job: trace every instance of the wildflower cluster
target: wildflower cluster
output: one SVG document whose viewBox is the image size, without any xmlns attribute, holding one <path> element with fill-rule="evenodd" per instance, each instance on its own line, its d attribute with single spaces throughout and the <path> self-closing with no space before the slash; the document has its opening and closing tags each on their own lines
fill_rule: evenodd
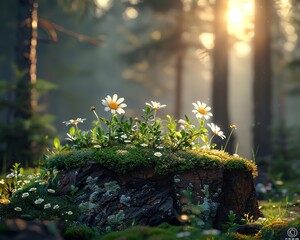
<svg viewBox="0 0 300 240">
<path fill-rule="evenodd" d="M 127 106 L 124 102 L 124 98 L 118 98 L 117 93 L 112 96 L 107 95 L 102 101 L 105 111 L 110 111 L 111 115 L 110 120 L 99 116 L 96 111 L 96 107 L 92 105 L 91 110 L 97 119 L 94 123 L 94 127 L 88 131 L 83 131 L 77 126 L 86 119 L 79 118 L 62 122 L 67 125 L 72 125 L 67 134 L 67 140 L 71 143 L 61 147 L 59 139 L 55 138 L 53 152 L 59 152 L 63 150 L 90 148 L 102 148 L 122 144 L 131 144 L 156 149 L 154 155 L 157 157 L 161 157 L 160 149 L 168 150 L 172 152 L 177 150 L 202 148 L 206 149 L 210 149 L 216 146 L 212 141 L 215 136 L 225 139 L 226 137 L 219 127 L 213 123 L 205 123 L 212 117 L 211 108 L 204 103 L 199 101 L 192 103 L 194 107 L 193 111 L 197 121 L 197 126 L 192 124 L 189 118 L 185 114 L 185 119 L 176 120 L 168 114 L 165 120 L 157 117 L 157 111 L 167 106 L 151 100 L 150 104 L 146 101 L 142 116 L 125 119 L 123 115 Z"/>
<path fill-rule="evenodd" d="M 64 216 L 72 215 L 73 212 L 69 209 L 67 200 L 63 197 L 58 198 L 56 195 L 58 182 L 56 178 L 58 171 L 54 169 L 45 171 L 40 173 L 34 173 L 26 175 L 24 174 L 24 170 L 21 168 L 19 163 L 15 163 L 11 171 L 6 177 L 6 180 L 2 179 L 0 182 L 1 197 L 0 202 L 0 210 L 1 216 L 10 217 L 24 217 L 27 219 L 32 219 L 36 218 L 43 219 L 61 218 L 68 219 Z"/>
</svg>

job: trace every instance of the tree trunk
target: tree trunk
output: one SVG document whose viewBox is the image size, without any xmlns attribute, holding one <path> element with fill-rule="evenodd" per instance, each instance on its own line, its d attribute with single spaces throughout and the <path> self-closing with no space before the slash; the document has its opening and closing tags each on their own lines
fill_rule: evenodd
<svg viewBox="0 0 300 240">
<path fill-rule="evenodd" d="M 227 0 L 217 0 L 215 4 L 215 20 L 214 24 L 215 40 L 214 42 L 215 44 L 213 52 L 213 80 L 212 93 L 213 117 L 214 123 L 218 125 L 227 137 L 229 136 L 230 132 L 229 121 L 228 98 L 228 37 L 226 20 L 227 4 Z M 233 135 L 227 146 L 226 151 L 233 152 Z M 226 140 L 219 140 L 218 145 L 225 147 Z"/>
<path fill-rule="evenodd" d="M 31 138 L 30 131 L 30 123 L 28 128 L 25 123 L 27 120 L 29 123 L 32 118 L 36 103 L 35 90 L 31 87 L 36 81 L 36 64 L 37 60 L 36 56 L 37 36 L 37 28 L 38 22 L 37 9 L 38 7 L 37 0 L 19 0 L 18 13 L 17 45 L 16 46 L 16 63 L 18 70 L 24 72 L 21 78 L 18 80 L 15 92 L 13 113 L 10 119 L 16 125 L 13 127 L 19 129 L 20 133 L 16 134 L 12 133 L 8 142 L 8 151 L 12 149 L 12 161 L 22 162 L 26 166 L 33 166 L 34 147 L 34 143 Z"/>
<path fill-rule="evenodd" d="M 271 0 L 255 0 L 255 25 L 254 48 L 254 130 L 254 147 L 256 154 L 258 165 L 262 166 L 262 160 L 270 156 L 272 152 L 271 149 L 271 95 L 272 88 L 271 79 L 271 38 L 270 34 L 271 18 Z"/>
</svg>

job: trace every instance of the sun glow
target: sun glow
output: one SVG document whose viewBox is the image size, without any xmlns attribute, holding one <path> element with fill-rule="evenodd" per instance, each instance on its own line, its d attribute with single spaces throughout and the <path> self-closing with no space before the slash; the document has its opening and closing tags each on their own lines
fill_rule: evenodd
<svg viewBox="0 0 300 240">
<path fill-rule="evenodd" d="M 254 0 L 229 0 L 228 3 L 228 11 L 227 16 L 228 32 L 229 34 L 234 36 L 238 39 L 244 41 L 249 42 L 251 38 L 252 38 L 254 33 L 253 31 L 254 25 L 253 20 L 254 22 Z"/>
</svg>

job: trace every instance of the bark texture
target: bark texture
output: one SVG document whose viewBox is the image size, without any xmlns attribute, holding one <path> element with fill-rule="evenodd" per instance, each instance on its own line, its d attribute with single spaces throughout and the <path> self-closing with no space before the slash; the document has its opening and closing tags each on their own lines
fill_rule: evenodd
<svg viewBox="0 0 300 240">
<path fill-rule="evenodd" d="M 75 203 L 79 208 L 81 212 L 81 220 L 89 226 L 96 226 L 103 229 L 108 228 L 115 230 L 120 230 L 133 224 L 155 226 L 165 222 L 176 225 L 180 224 L 180 215 L 184 213 L 188 213 L 186 206 L 190 201 L 183 192 L 188 189 L 191 190 L 191 203 L 200 205 L 202 210 L 199 218 L 204 224 L 208 223 L 219 229 L 228 219 L 229 210 L 233 210 L 238 218 L 243 217 L 245 213 L 252 215 L 256 218 L 261 216 L 256 199 L 256 195 L 251 172 L 229 171 L 218 169 L 213 170 L 201 169 L 195 169 L 179 174 L 157 175 L 152 168 L 139 168 L 125 174 L 120 174 L 102 167 L 102 166 L 94 162 L 89 162 L 86 166 L 73 170 L 64 172 L 61 176 L 60 181 L 60 194 L 63 195 L 70 191 L 72 185 L 78 188 Z"/>
</svg>

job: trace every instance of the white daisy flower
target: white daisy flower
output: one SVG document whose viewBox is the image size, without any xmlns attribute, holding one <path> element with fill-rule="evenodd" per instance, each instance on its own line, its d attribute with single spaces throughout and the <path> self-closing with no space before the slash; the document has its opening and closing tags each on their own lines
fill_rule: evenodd
<svg viewBox="0 0 300 240">
<path fill-rule="evenodd" d="M 22 198 L 25 198 L 29 196 L 29 193 L 27 192 L 25 192 L 22 194 Z"/>
<path fill-rule="evenodd" d="M 38 199 L 33 202 L 36 204 L 40 204 L 45 200 L 41 198 Z"/>
<path fill-rule="evenodd" d="M 22 211 L 22 208 L 18 207 L 15 207 L 14 210 L 18 212 Z"/>
<path fill-rule="evenodd" d="M 76 125 L 79 123 L 84 123 L 82 122 L 86 120 L 87 119 L 78 118 L 76 119 L 72 119 L 68 121 L 64 121 L 61 123 L 63 123 L 67 126 L 71 124 Z"/>
<path fill-rule="evenodd" d="M 30 188 L 29 191 L 32 192 L 37 190 L 37 188 Z"/>
<path fill-rule="evenodd" d="M 46 209 L 51 208 L 51 204 L 49 203 L 48 203 L 44 205 L 44 209 Z"/>
<path fill-rule="evenodd" d="M 48 189 L 47 191 L 50 193 L 55 193 L 55 190 L 53 189 Z"/>
<path fill-rule="evenodd" d="M 158 102 L 154 101 L 151 101 L 151 104 L 146 102 L 145 104 L 148 106 L 149 106 L 154 110 L 159 110 L 161 108 L 166 107 L 166 105 L 162 105 Z"/>
<path fill-rule="evenodd" d="M 196 102 L 198 103 L 192 103 L 194 106 L 194 110 L 191 111 L 195 114 L 196 114 L 197 119 L 198 118 L 202 118 L 203 116 L 206 120 L 213 116 L 212 113 L 208 112 L 211 110 L 211 107 L 207 106 L 205 103 L 198 101 Z"/>
<path fill-rule="evenodd" d="M 108 95 L 107 96 L 105 99 L 102 99 L 102 104 L 106 106 L 104 110 L 107 111 L 111 111 L 112 114 L 118 113 L 119 114 L 123 114 L 126 112 L 122 109 L 125 108 L 127 106 L 124 102 L 123 104 L 124 98 L 119 98 L 118 100 L 118 95 L 116 94 L 114 94 L 113 97 L 112 97 Z"/>
<path fill-rule="evenodd" d="M 224 131 L 221 131 L 219 127 L 216 125 L 212 123 L 211 123 L 206 124 L 209 126 L 214 134 L 222 138 L 223 139 L 227 138 L 226 137 L 223 132 Z"/>
<path fill-rule="evenodd" d="M 16 175 L 13 173 L 11 173 L 7 175 L 7 176 L 5 177 L 9 179 L 14 177 Z"/>
<path fill-rule="evenodd" d="M 155 151 L 154 156 L 159 157 L 163 156 L 162 155 L 162 153 L 158 152 L 156 152 Z"/>
<path fill-rule="evenodd" d="M 54 204 L 53 209 L 55 209 L 55 210 L 59 208 L 59 205 L 55 205 Z"/>
</svg>

